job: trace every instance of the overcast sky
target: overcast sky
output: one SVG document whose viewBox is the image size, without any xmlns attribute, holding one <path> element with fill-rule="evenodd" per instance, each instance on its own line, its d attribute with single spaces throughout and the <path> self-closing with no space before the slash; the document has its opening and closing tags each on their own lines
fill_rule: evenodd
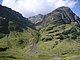
<svg viewBox="0 0 80 60">
<path fill-rule="evenodd" d="M 55 9 L 61 6 L 67 6 L 71 8 L 79 17 L 80 15 L 80 0 L 3 0 L 2 4 L 4 6 L 10 7 L 11 8 L 16 11 L 20 12 L 23 16 L 27 17 L 32 16 L 39 14 L 45 14 L 49 13 Z M 2 0 L 0 0 L 0 4 L 1 2 Z"/>
</svg>

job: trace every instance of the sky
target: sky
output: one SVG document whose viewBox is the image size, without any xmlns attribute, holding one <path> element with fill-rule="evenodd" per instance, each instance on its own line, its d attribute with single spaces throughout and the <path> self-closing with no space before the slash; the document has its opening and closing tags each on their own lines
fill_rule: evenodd
<svg viewBox="0 0 80 60">
<path fill-rule="evenodd" d="M 4 0 L 0 0 L 0 4 L 2 4 L 2 1 Z"/>
<path fill-rule="evenodd" d="M 77 14 L 79 17 L 80 15 L 80 0 L 0 0 L 0 4 L 3 4 L 1 5 L 6 6 L 13 9 L 14 10 L 20 12 L 24 17 L 28 17 L 33 16 L 39 14 L 43 14 L 44 15 L 49 13 L 55 9 L 62 6 L 67 6 L 71 8 L 73 12 Z"/>
</svg>

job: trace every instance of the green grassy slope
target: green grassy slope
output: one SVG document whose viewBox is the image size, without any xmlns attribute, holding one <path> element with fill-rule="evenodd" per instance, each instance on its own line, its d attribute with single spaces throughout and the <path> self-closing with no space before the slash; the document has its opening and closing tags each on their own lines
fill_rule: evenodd
<svg viewBox="0 0 80 60">
<path fill-rule="evenodd" d="M 48 55 L 52 57 L 57 56 L 59 56 L 65 59 L 65 58 L 68 59 L 66 57 L 72 56 L 76 56 L 80 55 L 80 41 L 79 43 L 80 37 L 80 29 L 77 25 L 76 27 L 76 22 L 73 22 L 69 24 L 63 24 L 59 26 L 50 25 L 44 28 L 39 31 L 41 35 L 40 40 L 41 38 L 40 42 L 38 42 L 37 46 L 39 51 L 43 54 L 44 53 L 46 55 Z"/>
</svg>

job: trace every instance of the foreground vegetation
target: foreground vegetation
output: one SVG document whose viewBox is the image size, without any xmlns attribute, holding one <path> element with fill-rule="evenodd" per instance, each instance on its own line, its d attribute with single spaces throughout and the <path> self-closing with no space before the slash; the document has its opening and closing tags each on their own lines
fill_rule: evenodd
<svg viewBox="0 0 80 60">
<path fill-rule="evenodd" d="M 70 23 L 72 24 L 68 24 L 55 27 L 51 25 L 45 28 L 41 28 L 43 29 L 37 31 L 30 29 L 32 28 L 27 28 L 29 29 L 22 31 L 24 32 L 15 32 L 17 31 L 10 32 L 10 34 L 5 36 L 5 37 L 0 39 L 0 59 L 3 60 L 52 60 L 56 57 L 61 59 L 62 60 L 71 60 L 71 59 L 73 60 L 73 58 L 80 57 L 80 43 L 79 38 L 80 40 L 79 31 L 80 33 L 80 28 L 76 27 L 75 23 Z M 75 37 L 74 35 L 75 32 Z"/>
</svg>

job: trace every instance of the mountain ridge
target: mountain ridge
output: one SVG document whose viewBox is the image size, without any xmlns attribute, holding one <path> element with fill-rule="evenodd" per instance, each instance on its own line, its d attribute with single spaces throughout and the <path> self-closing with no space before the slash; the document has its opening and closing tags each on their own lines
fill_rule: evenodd
<svg viewBox="0 0 80 60">
<path fill-rule="evenodd" d="M 72 12 L 72 10 L 69 7 L 64 6 L 57 8 L 51 12 L 45 15 L 42 15 L 42 14 L 38 14 L 39 15 L 33 16 L 28 18 L 32 23 L 34 23 L 34 24 L 38 24 L 38 25 L 44 25 L 44 23 L 43 22 L 46 21 L 46 17 L 48 17 L 49 15 L 54 14 L 54 16 L 57 14 L 58 14 L 57 16 L 59 16 L 60 18 L 63 19 L 63 23 L 66 23 L 67 24 L 71 22 L 75 22 L 76 21 L 80 25 L 80 24 L 78 20 L 80 20 L 80 18 L 76 14 Z M 56 14 L 53 13 L 56 13 Z M 41 15 L 41 16 L 38 16 Z M 41 17 L 41 16 L 43 16 Z M 53 18 L 54 19 L 54 17 Z M 67 16 L 67 17 L 66 16 Z M 65 18 L 66 17 L 66 18 Z M 38 21 L 38 22 L 37 22 Z M 36 22 L 37 22 L 37 23 Z"/>
<path fill-rule="evenodd" d="M 27 27 L 34 28 L 34 24 L 32 24 L 28 19 L 22 16 L 22 14 L 20 14 L 19 12 L 14 11 L 11 8 L 7 8 L 8 7 L 2 6 L 0 5 L 0 17 L 2 17 L 3 18 L 3 20 L 6 20 L 7 21 L 7 25 L 6 25 L 8 27 L 9 26 L 9 24 L 12 24 L 13 25 L 15 24 L 16 25 L 15 28 L 12 28 L 13 30 L 17 30 L 17 28 L 19 28 L 20 27 L 21 30 L 26 29 Z M 33 27 L 32 26 L 33 26 Z M 7 28 L 8 29 L 8 28 Z"/>
<path fill-rule="evenodd" d="M 72 11 L 69 7 L 65 7 L 65 6 L 60 7 L 56 9 L 50 13 L 46 15 L 45 17 L 48 17 L 49 15 L 54 15 L 52 16 L 53 18 L 51 20 L 63 20 L 63 22 L 64 24 L 76 21 L 77 22 L 80 22 L 76 20 L 79 20 L 80 18 L 75 14 Z M 47 22 L 47 18 L 43 20 Z M 56 16 L 54 17 L 54 16 Z M 57 18 L 57 17 L 59 17 Z M 56 18 L 55 17 L 56 17 Z M 59 18 L 59 19 L 58 18 Z M 50 19 L 49 20 L 50 20 Z M 43 24 L 44 24 L 44 23 Z"/>
</svg>

